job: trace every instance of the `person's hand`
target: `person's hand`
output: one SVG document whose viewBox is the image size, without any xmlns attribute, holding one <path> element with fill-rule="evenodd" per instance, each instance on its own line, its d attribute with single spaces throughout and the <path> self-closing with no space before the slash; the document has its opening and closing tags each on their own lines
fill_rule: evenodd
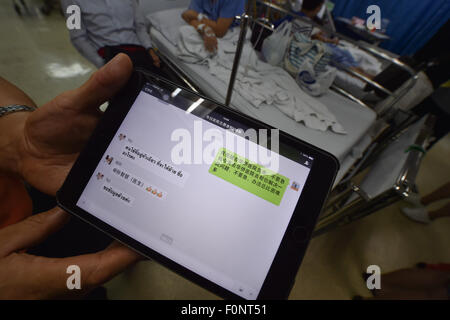
<svg viewBox="0 0 450 320">
<path fill-rule="evenodd" d="M 96 253 L 61 259 L 39 257 L 20 252 L 37 244 L 64 225 L 68 219 L 68 214 L 58 207 L 47 212 L 32 216 L 19 223 L 12 225 L 0 230 L 0 299 L 46 299 L 80 297 L 107 281 L 127 267 L 141 259 L 141 256 L 116 241 L 104 250 Z M 73 265 L 80 267 L 80 289 L 69 290 L 67 286 L 68 278 L 72 275 L 67 273 L 67 268 Z"/>
<path fill-rule="evenodd" d="M 203 37 L 205 48 L 208 51 L 212 53 L 214 53 L 216 52 L 218 47 L 218 43 L 217 38 L 213 35 L 204 35 Z"/>
<path fill-rule="evenodd" d="M 328 42 L 337 46 L 338 45 L 340 41 L 339 38 L 330 38 Z"/>
<path fill-rule="evenodd" d="M 157 55 L 155 51 L 151 48 L 149 49 L 149 53 L 152 58 L 154 66 L 157 66 L 155 67 L 160 68 L 160 64 L 161 64 L 159 56 Z"/>
<path fill-rule="evenodd" d="M 23 123 L 22 134 L 18 140 L 19 156 L 18 170 L 23 179 L 39 190 L 53 196 L 61 186 L 79 153 L 91 135 L 101 115 L 98 107 L 117 93 L 128 80 L 132 71 L 132 62 L 126 54 L 119 54 L 107 64 L 92 75 L 90 79 L 78 89 L 63 93 L 31 113 L 26 113 L 26 119 Z"/>
</svg>

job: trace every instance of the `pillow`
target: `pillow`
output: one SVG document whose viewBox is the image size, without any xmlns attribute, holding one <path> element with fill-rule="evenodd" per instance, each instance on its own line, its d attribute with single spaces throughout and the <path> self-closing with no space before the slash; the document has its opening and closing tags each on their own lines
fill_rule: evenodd
<svg viewBox="0 0 450 320">
<path fill-rule="evenodd" d="M 179 30 L 180 26 L 184 25 L 187 23 L 182 19 L 181 15 L 187 8 L 176 8 L 155 12 L 147 15 L 147 18 L 150 22 L 152 27 L 159 31 L 169 42 L 176 46 L 177 45 L 180 34 Z"/>
</svg>

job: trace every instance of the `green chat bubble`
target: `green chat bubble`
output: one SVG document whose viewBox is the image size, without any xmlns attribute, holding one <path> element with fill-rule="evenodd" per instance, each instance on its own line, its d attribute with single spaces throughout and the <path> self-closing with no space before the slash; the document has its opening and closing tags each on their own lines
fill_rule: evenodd
<svg viewBox="0 0 450 320">
<path fill-rule="evenodd" d="M 217 154 L 216 157 L 209 170 L 210 173 L 228 182 L 278 206 L 279 205 L 289 183 L 289 179 L 241 156 L 222 147 Z"/>
</svg>

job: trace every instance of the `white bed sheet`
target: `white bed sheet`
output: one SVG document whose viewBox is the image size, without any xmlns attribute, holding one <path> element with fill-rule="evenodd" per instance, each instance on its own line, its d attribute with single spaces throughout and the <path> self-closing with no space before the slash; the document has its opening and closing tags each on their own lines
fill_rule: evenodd
<svg viewBox="0 0 450 320">
<path fill-rule="evenodd" d="M 326 95 L 318 99 L 326 105 L 335 116 L 348 133 L 345 135 L 340 135 L 329 131 L 323 132 L 308 128 L 286 116 L 276 108 L 263 106 L 258 109 L 248 107 L 248 103 L 237 93 L 233 93 L 231 106 L 243 112 L 268 124 L 327 151 L 336 156 L 342 164 L 348 155 L 352 156 L 352 149 L 360 142 L 376 119 L 376 115 L 374 111 L 359 105 L 331 91 Z M 151 28 L 151 35 L 155 45 L 166 57 L 188 76 L 190 80 L 212 99 L 224 103 L 226 94 L 226 89 L 221 81 L 216 77 L 210 74 L 205 66 L 185 63 L 179 60 L 176 55 L 176 47 L 168 41 L 158 30 Z"/>
<path fill-rule="evenodd" d="M 334 82 L 335 85 L 347 91 L 352 94 L 357 98 L 362 100 L 367 94 L 368 93 L 364 91 L 366 84 L 367 83 L 357 78 L 350 75 L 343 71 L 338 69 L 337 72 Z"/>
</svg>

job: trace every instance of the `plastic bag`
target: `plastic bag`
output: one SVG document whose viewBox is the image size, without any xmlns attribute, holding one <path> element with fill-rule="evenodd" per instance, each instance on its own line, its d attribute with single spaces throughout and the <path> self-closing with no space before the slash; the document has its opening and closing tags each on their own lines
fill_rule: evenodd
<svg viewBox="0 0 450 320">
<path fill-rule="evenodd" d="M 337 73 L 337 69 L 332 67 L 327 67 L 326 71 L 318 74 L 314 69 L 311 62 L 309 60 L 305 60 L 301 66 L 300 65 L 299 71 L 296 77 L 296 82 L 304 91 L 313 96 L 320 96 L 326 93 L 334 81 Z"/>
<path fill-rule="evenodd" d="M 262 46 L 262 52 L 265 59 L 268 63 L 274 66 L 277 66 L 281 64 L 285 55 L 286 50 L 291 39 L 291 31 L 292 27 L 291 22 L 285 21 L 276 29 L 273 34 L 266 38 Z"/>
</svg>

